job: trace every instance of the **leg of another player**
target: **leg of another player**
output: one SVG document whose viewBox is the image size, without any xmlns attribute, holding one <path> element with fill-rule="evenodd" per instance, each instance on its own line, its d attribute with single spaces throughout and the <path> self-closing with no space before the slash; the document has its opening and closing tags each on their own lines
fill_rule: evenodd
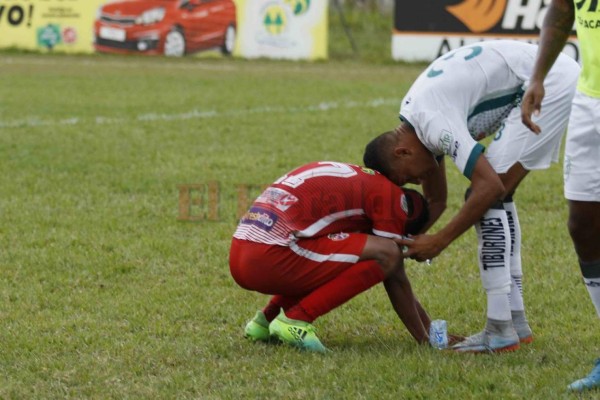
<svg viewBox="0 0 600 400">
<path fill-rule="evenodd" d="M 598 314 L 600 317 L 600 206 L 600 202 L 589 202 L 573 201 L 569 200 L 569 219 L 568 223 L 569 231 L 575 247 L 579 260 L 581 271 L 590 296 Z"/>
<path fill-rule="evenodd" d="M 569 200 L 569 213 L 568 228 L 577 254 L 579 258 L 579 262 L 584 281 L 593 304 L 599 317 L 600 315 L 600 202 L 585 202 Z M 600 387 L 600 358 L 595 361 L 595 366 L 587 376 L 581 379 L 575 381 L 568 386 L 569 390 L 574 391 L 581 391 Z"/>
</svg>

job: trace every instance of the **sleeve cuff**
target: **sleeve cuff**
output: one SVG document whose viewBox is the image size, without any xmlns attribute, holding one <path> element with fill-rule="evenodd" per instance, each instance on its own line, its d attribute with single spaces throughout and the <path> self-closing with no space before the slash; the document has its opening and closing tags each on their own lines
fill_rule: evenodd
<svg viewBox="0 0 600 400">
<path fill-rule="evenodd" d="M 471 152 L 466 164 L 463 174 L 466 177 L 470 180 L 477 161 L 480 155 L 485 151 L 485 147 L 479 143 L 476 143 Z"/>
</svg>

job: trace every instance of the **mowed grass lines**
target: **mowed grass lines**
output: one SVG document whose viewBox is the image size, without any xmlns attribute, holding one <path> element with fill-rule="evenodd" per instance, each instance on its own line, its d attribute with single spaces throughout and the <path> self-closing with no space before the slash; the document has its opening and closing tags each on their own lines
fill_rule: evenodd
<svg viewBox="0 0 600 400">
<path fill-rule="evenodd" d="M 396 126 L 399 101 L 423 66 L 389 65 L 372 66 L 359 62 L 302 63 L 220 60 L 4 55 L 0 60 L 0 201 L 2 250 L 0 254 L 0 398 L 280 398 L 302 399 L 567 398 L 564 386 L 587 371 L 596 352 L 597 321 L 581 280 L 566 228 L 560 165 L 529 176 L 517 196 L 524 237 L 525 296 L 537 341 L 516 353 L 497 356 L 456 356 L 416 345 L 395 316 L 380 286 L 316 321 L 320 337 L 334 352 L 323 357 L 283 347 L 247 343 L 242 337 L 243 324 L 268 298 L 238 288 L 229 276 L 227 260 L 230 238 L 236 223 L 236 190 L 240 184 L 256 187 L 269 183 L 293 167 L 312 160 L 334 160 L 360 163 L 363 147 L 372 136 Z M 469 231 L 429 266 L 407 262 L 415 291 L 433 317 L 448 319 L 451 331 L 468 334 L 482 328 L 485 305 L 477 271 L 475 236 Z M 178 185 L 218 181 L 220 196 L 217 221 L 178 222 Z M 459 207 L 468 182 L 448 164 L 450 200 L 445 222 Z"/>
</svg>

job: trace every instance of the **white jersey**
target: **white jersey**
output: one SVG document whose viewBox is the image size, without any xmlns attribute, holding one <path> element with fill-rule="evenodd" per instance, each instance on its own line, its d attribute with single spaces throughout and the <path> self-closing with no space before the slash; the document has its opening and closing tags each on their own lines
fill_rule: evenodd
<svg viewBox="0 0 600 400">
<path fill-rule="evenodd" d="M 513 109 L 519 106 L 525 85 L 528 81 L 535 61 L 537 46 L 521 42 L 506 40 L 482 42 L 456 49 L 436 59 L 416 80 L 401 103 L 400 118 L 413 126 L 421 142 L 436 156 L 448 155 L 466 177 L 470 178 L 475 164 L 484 147 L 476 142 L 485 137 L 496 133 Z M 572 60 L 564 60 L 569 57 L 562 55 L 556 63 L 577 64 Z M 547 95 L 552 90 L 548 86 Z"/>
</svg>

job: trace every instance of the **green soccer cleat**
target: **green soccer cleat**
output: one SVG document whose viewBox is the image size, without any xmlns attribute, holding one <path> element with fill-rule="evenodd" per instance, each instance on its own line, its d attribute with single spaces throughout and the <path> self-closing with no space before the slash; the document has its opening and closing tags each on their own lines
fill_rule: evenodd
<svg viewBox="0 0 600 400">
<path fill-rule="evenodd" d="M 270 334 L 278 339 L 282 342 L 306 351 L 325 353 L 329 351 L 321 342 L 316 335 L 314 326 L 308 322 L 286 318 L 284 311 L 282 309 L 280 313 L 269 325 L 269 330 Z"/>
<path fill-rule="evenodd" d="M 269 327 L 269 323 L 266 318 L 262 311 L 257 311 L 253 319 L 246 324 L 244 332 L 244 336 L 252 341 L 262 341 L 267 342 L 270 338 Z"/>
</svg>

